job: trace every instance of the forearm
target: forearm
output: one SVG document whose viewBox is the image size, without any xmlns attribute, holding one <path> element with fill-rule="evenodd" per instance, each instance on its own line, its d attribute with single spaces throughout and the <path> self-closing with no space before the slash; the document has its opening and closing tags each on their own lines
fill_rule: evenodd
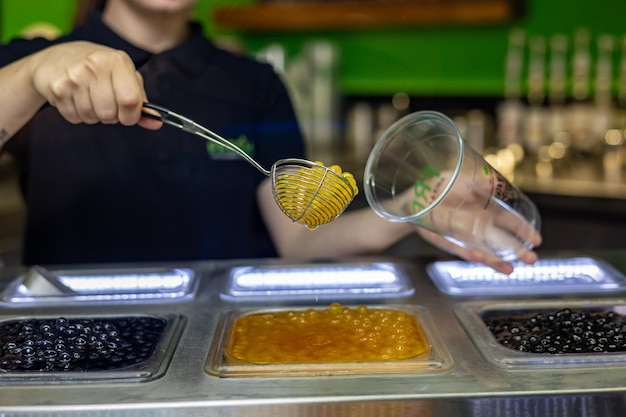
<svg viewBox="0 0 626 417">
<path fill-rule="evenodd" d="M 4 145 L 18 130 L 26 124 L 46 101 L 44 97 L 37 92 L 34 88 L 32 80 L 33 73 L 32 67 L 35 56 L 29 56 L 8 65 L 4 67 L 0 68 L 0 89 L 3 98 L 0 102 L 0 147 Z"/>
<path fill-rule="evenodd" d="M 327 257 L 356 256 L 380 253 L 414 231 L 413 227 L 405 223 L 391 223 L 381 218 L 368 208 L 364 208 L 344 213 L 332 222 L 313 231 L 302 228 L 302 232 L 297 242 L 287 245 L 282 255 L 288 257 Z"/>
<path fill-rule="evenodd" d="M 328 224 L 323 225 L 312 231 L 300 224 L 293 222 L 281 212 L 272 196 L 270 180 L 266 180 L 259 188 L 258 195 L 262 213 L 280 255 L 284 257 L 297 257 L 301 258 L 322 257 L 357 256 L 380 252 L 397 242 L 415 230 L 411 225 L 403 223 L 392 223 L 382 219 L 368 208 L 346 212 Z"/>
</svg>

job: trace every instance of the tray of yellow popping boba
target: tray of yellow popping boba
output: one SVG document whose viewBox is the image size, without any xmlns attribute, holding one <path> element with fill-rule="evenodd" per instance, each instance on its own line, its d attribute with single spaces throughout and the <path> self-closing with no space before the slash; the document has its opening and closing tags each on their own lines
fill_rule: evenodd
<svg viewBox="0 0 626 417">
<path fill-rule="evenodd" d="M 245 308 L 226 311 L 221 315 L 205 365 L 205 372 L 213 376 L 226 377 L 276 377 L 387 374 L 427 374 L 447 371 L 453 368 L 454 362 L 425 307 L 417 305 L 342 305 L 336 301 L 324 307 L 278 308 Z"/>
</svg>

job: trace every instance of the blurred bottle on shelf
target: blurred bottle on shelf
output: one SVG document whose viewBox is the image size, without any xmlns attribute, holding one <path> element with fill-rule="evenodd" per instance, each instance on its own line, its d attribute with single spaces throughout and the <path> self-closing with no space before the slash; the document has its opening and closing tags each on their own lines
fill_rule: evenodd
<svg viewBox="0 0 626 417">
<path fill-rule="evenodd" d="M 489 150 L 497 164 L 508 160 L 515 142 L 523 145 L 521 156 L 516 162 L 516 173 L 534 177 L 533 181 L 541 181 L 542 187 L 554 187 L 557 179 L 597 185 L 597 189 L 616 189 L 612 184 L 626 187 L 626 139 L 626 34 L 618 41 L 615 36 L 601 33 L 593 34 L 586 28 L 578 28 L 571 34 L 557 33 L 547 36 L 529 34 L 516 29 L 510 33 L 505 65 L 503 99 L 495 108 L 497 148 Z M 497 169 L 507 169 L 498 165 Z"/>
<path fill-rule="evenodd" d="M 576 31 L 574 38 L 572 61 L 572 88 L 571 93 L 573 101 L 568 107 L 568 117 L 567 121 L 570 133 L 572 150 L 580 156 L 587 156 L 591 154 L 597 154 L 598 138 L 594 136 L 591 128 L 593 121 L 594 108 L 591 102 L 591 98 L 590 93 L 592 60 L 590 46 L 591 48 L 591 36 L 589 30 L 582 28 Z"/>
<path fill-rule="evenodd" d="M 525 106 L 521 100 L 522 94 L 522 78 L 524 64 L 525 34 L 521 29 L 513 29 L 509 35 L 509 41 L 507 54 L 505 60 L 504 95 L 504 100 L 496 107 L 497 127 L 497 145 L 502 148 L 521 143 L 523 122 L 525 118 Z"/>
<path fill-rule="evenodd" d="M 379 97 L 372 99 L 361 98 L 354 103 L 350 104 L 346 110 L 346 127 L 345 131 L 346 143 L 346 149 L 348 156 L 352 158 L 354 162 L 364 164 L 366 161 L 376 141 L 378 141 L 389 127 L 403 116 L 409 112 L 410 98 L 406 93 L 399 92 L 389 97 Z"/>
<path fill-rule="evenodd" d="M 567 123 L 566 105 L 567 89 L 567 60 L 568 44 L 567 37 L 563 34 L 558 33 L 553 35 L 550 40 L 550 44 L 548 78 L 548 97 L 547 136 L 548 138 L 546 146 L 541 152 L 542 156 L 549 161 L 553 174 L 557 174 L 566 167 L 570 150 L 571 141 Z"/>
<path fill-rule="evenodd" d="M 598 40 L 598 59 L 596 73 L 596 90 L 595 99 L 597 112 L 596 133 L 601 136 L 602 150 L 602 162 L 604 181 L 611 184 L 622 184 L 626 179 L 623 174 L 626 161 L 625 137 L 626 121 L 626 107 L 623 101 L 624 89 L 626 85 L 626 36 L 622 39 L 620 48 L 616 47 L 617 41 L 612 35 L 602 35 Z M 613 57 L 616 51 L 621 54 L 617 78 L 613 73 Z M 615 77 L 618 81 L 617 99 L 613 101 L 612 90 L 612 82 Z"/>
<path fill-rule="evenodd" d="M 277 44 L 270 44 L 256 55 L 258 59 L 271 63 L 277 72 L 283 76 L 286 85 L 289 90 L 307 145 L 307 158 L 325 161 L 330 160 L 341 146 L 340 99 L 340 93 L 338 85 L 339 57 L 338 48 L 331 42 L 323 40 L 313 40 L 306 43 L 298 55 L 287 60 L 284 46 Z"/>
<path fill-rule="evenodd" d="M 523 142 L 525 121 L 527 117 L 527 105 L 522 101 L 523 91 L 523 74 L 525 61 L 526 33 L 520 29 L 513 29 L 509 34 L 507 52 L 504 65 L 504 100 L 495 107 L 495 148 L 487 147 L 482 151 L 485 157 L 495 168 L 513 182 L 515 169 L 523 160 L 525 153 Z"/>
<path fill-rule="evenodd" d="M 347 116 L 347 124 L 346 135 L 347 147 L 355 160 L 360 161 L 366 160 L 374 144 L 375 120 L 374 104 L 366 101 L 359 101 L 352 106 L 348 111 Z"/>
<path fill-rule="evenodd" d="M 527 100 L 529 105 L 526 115 L 524 134 L 523 139 L 524 147 L 529 155 L 533 156 L 537 156 L 541 148 L 547 144 L 548 138 L 547 133 L 548 111 L 544 106 L 546 82 L 546 45 L 545 38 L 541 36 L 533 36 L 530 41 L 529 49 L 528 78 Z M 552 173 L 550 168 L 549 161 L 544 161 L 540 159 L 537 164 L 547 165 L 542 170 L 541 165 L 536 166 L 544 173 L 548 175 Z"/>
<path fill-rule="evenodd" d="M 316 159 L 325 160 L 331 160 L 340 144 L 340 96 L 338 84 L 339 58 L 339 52 L 333 43 L 324 41 L 314 41 L 305 45 L 305 54 L 309 67 L 312 68 L 310 80 L 311 81 L 309 98 L 311 102 L 310 137 L 312 141 Z"/>
<path fill-rule="evenodd" d="M 626 35 L 622 36 L 621 43 L 619 67 L 617 78 L 618 79 L 617 96 L 617 104 L 615 108 L 615 113 L 616 127 L 622 132 L 622 141 L 625 141 L 626 137 Z M 619 148 L 620 158 L 622 162 L 621 167 L 623 171 L 626 164 L 626 147 L 623 143 Z"/>
<path fill-rule="evenodd" d="M 597 142 L 597 146 L 602 157 L 603 180 L 610 183 L 621 182 L 620 148 L 623 143 L 618 130 L 614 129 L 615 117 L 615 108 L 612 95 L 613 65 L 614 39 L 611 35 L 600 35 L 597 39 L 597 53 L 595 77 L 594 112 L 593 116 L 592 133 Z"/>
</svg>

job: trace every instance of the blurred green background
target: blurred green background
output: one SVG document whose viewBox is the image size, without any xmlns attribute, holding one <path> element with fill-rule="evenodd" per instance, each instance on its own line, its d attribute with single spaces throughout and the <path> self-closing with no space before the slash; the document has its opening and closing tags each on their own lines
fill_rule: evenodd
<svg viewBox="0 0 626 417">
<path fill-rule="evenodd" d="M 438 26 L 385 29 L 286 33 L 282 32 L 242 33 L 217 27 L 211 19 L 215 7 L 237 7 L 254 4 L 255 0 L 199 0 L 197 7 L 197 18 L 204 23 L 206 33 L 215 38 L 233 37 L 251 54 L 273 43 L 281 43 L 289 55 L 297 55 L 309 40 L 331 40 L 340 50 L 340 91 L 347 95 L 387 95 L 399 92 L 420 96 L 499 96 L 503 94 L 504 62 L 510 31 L 515 28 L 523 29 L 529 36 L 563 34 L 571 39 L 578 28 L 588 28 L 594 40 L 600 34 L 613 34 L 618 42 L 615 52 L 617 64 L 626 30 L 623 23 L 626 16 L 626 0 L 527 0 L 525 13 L 518 19 L 505 24 L 484 26 Z M 76 0 L 3 0 L 1 4 L 1 17 L 0 26 L 3 42 L 19 34 L 42 28 L 41 24 L 51 26 L 61 34 L 71 29 Z M 592 55 L 596 46 L 592 41 Z"/>
</svg>

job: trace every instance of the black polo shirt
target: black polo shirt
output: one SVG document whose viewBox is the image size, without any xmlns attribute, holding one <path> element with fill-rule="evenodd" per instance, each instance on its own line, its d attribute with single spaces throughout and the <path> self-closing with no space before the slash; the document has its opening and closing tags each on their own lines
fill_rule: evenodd
<svg viewBox="0 0 626 417">
<path fill-rule="evenodd" d="M 53 107 L 46 106 L 5 146 L 21 163 L 21 177 L 28 210 L 24 241 L 24 264 L 139 262 L 269 257 L 277 254 L 259 213 L 255 189 L 265 176 L 240 157 L 200 138 L 167 125 L 156 131 L 118 125 L 73 125 L 65 121 Z M 0 66 L 55 43 L 77 40 L 88 40 L 127 51 L 142 74 L 150 101 L 187 116 L 242 146 L 268 170 L 277 159 L 304 156 L 304 143 L 286 88 L 271 66 L 219 49 L 203 36 L 200 25 L 193 24 L 191 37 L 180 46 L 159 54 L 152 54 L 128 43 L 104 25 L 99 14 L 93 14 L 85 26 L 57 40 L 16 40 L 0 48 Z"/>
</svg>

